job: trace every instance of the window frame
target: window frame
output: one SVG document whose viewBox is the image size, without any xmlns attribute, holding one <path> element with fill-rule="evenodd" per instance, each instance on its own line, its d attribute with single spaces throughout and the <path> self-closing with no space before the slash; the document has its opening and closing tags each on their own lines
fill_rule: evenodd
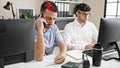
<svg viewBox="0 0 120 68">
<path fill-rule="evenodd" d="M 104 17 L 107 18 L 107 16 L 115 17 L 114 18 L 120 17 L 120 15 L 118 15 L 118 8 L 120 11 L 119 7 L 120 9 L 120 0 L 116 0 L 116 2 L 112 2 L 108 2 L 108 0 L 105 0 L 104 13 Z M 110 4 L 111 3 L 111 4 L 116 3 L 116 11 L 115 9 L 116 13 L 117 14 L 111 15 L 107 15 L 107 5 Z M 111 17 L 109 17 L 109 18 L 110 18 Z"/>
</svg>

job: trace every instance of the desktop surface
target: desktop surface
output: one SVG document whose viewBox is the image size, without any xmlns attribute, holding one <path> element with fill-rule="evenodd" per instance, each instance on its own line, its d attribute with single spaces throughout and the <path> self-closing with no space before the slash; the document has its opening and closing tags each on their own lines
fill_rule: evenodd
<svg viewBox="0 0 120 68">
<path fill-rule="evenodd" d="M 25 63 L 25 62 L 16 63 L 14 64 L 6 65 L 5 68 L 61 68 L 61 65 L 62 65 L 67 62 L 71 61 L 76 62 L 80 62 L 83 60 L 76 60 L 68 56 L 66 56 L 66 59 L 64 63 L 63 64 L 55 64 L 53 58 L 54 60 L 54 57 L 58 54 L 51 54 L 53 55 L 49 55 L 45 56 L 43 61 L 36 61 L 34 60 L 30 62 Z M 114 59 L 107 61 L 102 60 L 101 62 L 101 66 L 100 67 L 96 67 L 92 66 L 92 59 L 93 58 L 89 57 L 88 58 L 90 62 L 90 68 L 119 68 L 120 66 L 120 61 L 114 60 Z M 81 66 L 78 68 L 82 68 L 82 64 Z"/>
</svg>

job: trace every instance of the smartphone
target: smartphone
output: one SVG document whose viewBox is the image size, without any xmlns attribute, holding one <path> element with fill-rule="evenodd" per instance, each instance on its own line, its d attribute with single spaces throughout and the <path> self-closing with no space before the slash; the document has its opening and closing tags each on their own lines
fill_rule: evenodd
<svg viewBox="0 0 120 68">
<path fill-rule="evenodd" d="M 83 62 L 78 63 L 76 62 L 68 62 L 64 64 L 60 67 L 65 68 L 79 68 L 79 67 Z"/>
<path fill-rule="evenodd" d="M 44 22 L 43 21 L 43 26 L 46 27 L 46 23 Z M 44 17 L 42 13 L 41 18 L 45 18 Z"/>
</svg>

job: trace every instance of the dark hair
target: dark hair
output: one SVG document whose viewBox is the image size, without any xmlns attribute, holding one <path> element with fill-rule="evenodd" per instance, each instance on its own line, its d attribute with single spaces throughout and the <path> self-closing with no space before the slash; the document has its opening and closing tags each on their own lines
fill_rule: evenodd
<svg viewBox="0 0 120 68">
<path fill-rule="evenodd" d="M 40 11 L 43 12 L 47 11 L 45 10 L 47 9 L 54 12 L 58 12 L 58 7 L 55 5 L 56 4 L 50 1 L 45 1 L 41 6 L 41 7 Z"/>
<path fill-rule="evenodd" d="M 84 3 L 79 3 L 81 4 L 77 4 L 74 9 L 74 13 L 78 12 L 77 11 L 77 10 L 86 11 L 90 11 L 91 10 L 90 6 Z"/>
</svg>

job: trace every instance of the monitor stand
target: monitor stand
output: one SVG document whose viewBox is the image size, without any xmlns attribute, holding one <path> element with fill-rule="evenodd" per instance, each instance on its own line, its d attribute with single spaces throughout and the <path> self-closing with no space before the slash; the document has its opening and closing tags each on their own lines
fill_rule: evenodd
<svg viewBox="0 0 120 68">
<path fill-rule="evenodd" d="M 104 52 L 103 56 L 102 54 L 102 59 L 106 60 L 115 59 L 120 61 L 120 47 L 118 43 L 116 42 L 112 42 L 111 45 L 112 47 L 113 45 L 114 49 L 106 51 L 106 53 Z"/>
<path fill-rule="evenodd" d="M 17 55 L 12 55 L 1 57 L 0 58 L 0 68 L 4 68 L 4 65 L 6 65 L 20 62 L 27 62 L 33 60 L 34 57 L 30 51 L 30 53 L 28 52 L 23 52 L 25 53 L 15 54 Z"/>
</svg>

